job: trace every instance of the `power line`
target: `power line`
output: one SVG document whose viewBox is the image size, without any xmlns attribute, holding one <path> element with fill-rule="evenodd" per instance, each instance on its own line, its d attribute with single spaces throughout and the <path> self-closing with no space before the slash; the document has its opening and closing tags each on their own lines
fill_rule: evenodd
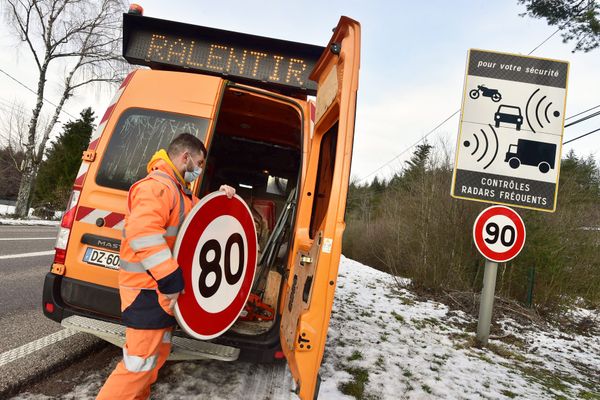
<svg viewBox="0 0 600 400">
<path fill-rule="evenodd" d="M 596 116 L 600 115 L 600 111 L 596 111 L 598 112 L 593 113 L 575 121 L 564 126 L 566 128 L 581 122 L 583 122 L 587 120 Z"/>
<path fill-rule="evenodd" d="M 17 79 L 12 76 L 2 69 L 0 67 L 0 72 L 2 73 L 18 84 L 32 93 L 37 96 L 37 92 L 36 92 Z M 72 118 L 76 119 L 78 118 L 74 116 L 65 110 L 61 108 L 61 113 L 63 113 L 71 117 Z M 43 100 L 56 108 L 58 108 L 58 106 L 49 100 L 44 97 L 43 96 Z"/>
<path fill-rule="evenodd" d="M 530 55 L 536 50 L 544 44 L 557 33 L 563 28 L 558 28 L 556 31 L 549 36 L 537 46 L 532 50 L 527 54 Z"/>
<path fill-rule="evenodd" d="M 458 110 L 455 112 L 439 124 L 420 139 L 416 142 L 410 146 L 406 148 L 400 153 L 383 165 L 369 174 L 357 181 L 358 182 L 362 181 L 374 174 L 394 161 L 420 142 L 424 140 L 436 130 L 444 124 L 461 110 Z"/>
<path fill-rule="evenodd" d="M 595 109 L 600 107 L 600 105 L 597 105 L 593 107 L 581 112 L 571 116 L 565 119 L 565 121 L 566 121 L 573 118 L 578 116 L 587 112 Z"/>
<path fill-rule="evenodd" d="M 582 138 L 596 132 L 600 131 L 600 128 L 593 130 L 585 134 L 579 136 L 575 138 L 569 140 L 565 142 L 563 142 L 563 145 L 567 144 Z"/>
</svg>

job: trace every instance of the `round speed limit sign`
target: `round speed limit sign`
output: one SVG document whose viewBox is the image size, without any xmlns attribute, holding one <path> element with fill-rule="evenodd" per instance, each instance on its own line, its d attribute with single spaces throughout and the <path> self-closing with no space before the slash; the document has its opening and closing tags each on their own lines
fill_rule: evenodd
<svg viewBox="0 0 600 400">
<path fill-rule="evenodd" d="M 517 256 L 523 248 L 525 241 L 526 233 L 524 224 L 520 216 L 513 209 L 503 206 L 491 206 L 482 211 L 476 219 L 473 229 L 473 235 L 475 244 L 479 252 L 488 259 L 495 262 L 505 262 L 510 260 Z"/>
<path fill-rule="evenodd" d="M 244 201 L 236 194 L 231 200 L 222 192 L 214 192 L 203 198 L 190 212 L 180 229 L 174 248 L 174 256 L 183 272 L 185 284 L 185 293 L 179 297 L 174 310 L 175 316 L 179 324 L 189 335 L 198 339 L 207 340 L 221 335 L 236 321 L 249 296 L 255 273 L 257 258 L 257 242 L 254 221 L 250 210 Z"/>
</svg>

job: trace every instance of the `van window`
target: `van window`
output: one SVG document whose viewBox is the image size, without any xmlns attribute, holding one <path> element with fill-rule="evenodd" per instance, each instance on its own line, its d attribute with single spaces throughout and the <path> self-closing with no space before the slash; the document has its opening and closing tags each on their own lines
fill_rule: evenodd
<svg viewBox="0 0 600 400">
<path fill-rule="evenodd" d="M 111 137 L 107 148 L 104 154 L 96 179 L 98 185 L 127 191 L 133 183 L 147 175 L 146 166 L 149 161 L 156 151 L 162 148 L 166 149 L 174 137 L 181 133 L 191 133 L 204 142 L 209 121 L 208 119 L 160 111 L 133 108 L 125 111 L 121 116 Z"/>
</svg>

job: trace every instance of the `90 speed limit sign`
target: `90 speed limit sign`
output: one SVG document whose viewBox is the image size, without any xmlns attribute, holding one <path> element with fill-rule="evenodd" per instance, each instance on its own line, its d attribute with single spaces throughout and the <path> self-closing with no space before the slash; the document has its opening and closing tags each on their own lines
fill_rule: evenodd
<svg viewBox="0 0 600 400">
<path fill-rule="evenodd" d="M 473 229 L 473 235 L 475 244 L 479 252 L 488 259 L 495 262 L 505 262 L 510 260 L 517 256 L 523 248 L 525 241 L 526 233 L 524 224 L 520 216 L 513 209 L 503 206 L 491 206 L 482 211 L 476 219 Z"/>
<path fill-rule="evenodd" d="M 185 284 L 185 293 L 179 296 L 174 311 L 175 316 L 179 324 L 186 333 L 195 338 L 205 340 L 219 336 L 228 329 L 237 319 L 248 299 L 255 274 L 258 248 L 255 227 L 251 212 L 245 202 L 236 194 L 231 200 L 222 192 L 214 192 L 203 198 L 190 212 L 181 227 L 174 247 L 174 256 L 183 272 Z"/>
</svg>

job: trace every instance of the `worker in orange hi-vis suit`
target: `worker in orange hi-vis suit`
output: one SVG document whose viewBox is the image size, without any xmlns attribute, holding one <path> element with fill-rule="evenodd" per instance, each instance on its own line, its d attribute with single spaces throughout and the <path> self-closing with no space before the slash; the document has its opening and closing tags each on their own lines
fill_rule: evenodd
<svg viewBox="0 0 600 400">
<path fill-rule="evenodd" d="M 120 254 L 119 285 L 123 323 L 126 327 L 126 343 L 123 349 L 123 357 L 98 394 L 98 399 L 144 399 L 149 397 L 151 384 L 156 381 L 158 372 L 168 357 L 171 347 L 171 335 L 175 320 L 172 309 L 184 287 L 183 274 L 172 254 L 177 232 L 185 217 L 198 200 L 191 192 L 190 185 L 201 173 L 206 155 L 206 148 L 200 140 L 191 134 L 184 133 L 177 136 L 171 143 L 167 151 L 159 150 L 148 163 L 148 176 L 132 185 L 129 191 L 128 202 Z M 220 189 L 231 199 L 235 193 L 235 189 L 223 184 Z"/>
</svg>

